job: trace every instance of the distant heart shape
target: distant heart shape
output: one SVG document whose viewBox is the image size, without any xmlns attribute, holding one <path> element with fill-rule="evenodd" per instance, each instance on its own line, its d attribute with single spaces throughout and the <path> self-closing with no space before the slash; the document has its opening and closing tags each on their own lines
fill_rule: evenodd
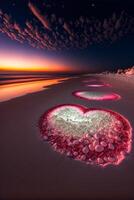
<svg viewBox="0 0 134 200">
<path fill-rule="evenodd" d="M 117 165 L 124 159 L 126 154 L 130 152 L 131 148 L 131 140 L 132 130 L 130 124 L 124 117 L 117 113 L 110 110 L 99 109 L 95 108 L 88 109 L 84 107 L 79 105 L 74 105 L 68 104 L 58 106 L 51 109 L 42 116 L 39 122 L 39 126 L 42 138 L 48 141 L 57 152 L 63 153 L 77 160 L 83 161 L 89 164 L 96 164 L 101 166 L 105 166 L 110 164 Z"/>
<path fill-rule="evenodd" d="M 85 86 L 98 88 L 101 87 L 111 87 L 111 85 L 109 84 L 88 84 Z"/>
<path fill-rule="evenodd" d="M 73 92 L 73 95 L 80 98 L 87 100 L 117 100 L 121 99 L 120 95 L 114 93 L 104 92 L 97 92 L 86 90 L 80 90 L 82 91 L 77 91 Z"/>
</svg>

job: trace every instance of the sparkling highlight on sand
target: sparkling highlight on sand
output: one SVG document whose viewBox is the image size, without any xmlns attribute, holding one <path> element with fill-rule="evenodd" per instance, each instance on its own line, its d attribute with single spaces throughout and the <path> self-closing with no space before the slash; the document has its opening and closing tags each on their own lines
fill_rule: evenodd
<svg viewBox="0 0 134 200">
<path fill-rule="evenodd" d="M 130 152 L 131 148 L 131 144 L 132 130 L 130 123 L 121 115 L 117 113 L 110 110 L 93 108 L 89 109 L 80 105 L 74 105 L 68 104 L 66 105 L 62 105 L 55 107 L 44 113 L 39 122 L 39 126 L 41 134 L 41 136 L 44 140 L 48 141 L 55 151 L 66 155 L 76 160 L 82 161 L 88 164 L 93 164 L 98 165 L 103 167 L 109 165 L 117 165 L 121 163 L 124 159 L 126 155 Z"/>
<path fill-rule="evenodd" d="M 87 100 L 101 100 L 99 101 L 104 100 L 117 100 L 121 99 L 120 95 L 116 94 L 117 93 L 103 92 L 97 92 L 85 90 L 81 91 L 77 91 L 73 92 L 73 95 L 80 98 Z"/>
</svg>

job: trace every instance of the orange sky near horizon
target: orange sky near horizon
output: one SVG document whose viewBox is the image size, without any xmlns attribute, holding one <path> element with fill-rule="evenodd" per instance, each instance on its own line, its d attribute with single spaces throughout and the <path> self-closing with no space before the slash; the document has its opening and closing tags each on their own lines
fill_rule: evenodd
<svg viewBox="0 0 134 200">
<path fill-rule="evenodd" d="M 0 70 L 3 71 L 23 71 L 40 72 L 65 72 L 72 71 L 72 70 L 71 66 L 68 66 L 67 63 L 60 62 L 53 58 L 52 59 L 39 56 L 26 55 L 7 53 L 1 53 L 0 56 Z"/>
</svg>

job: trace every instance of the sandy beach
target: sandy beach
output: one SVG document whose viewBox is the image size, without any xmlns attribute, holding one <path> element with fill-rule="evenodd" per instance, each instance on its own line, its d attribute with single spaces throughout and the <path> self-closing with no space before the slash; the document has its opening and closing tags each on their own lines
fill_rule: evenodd
<svg viewBox="0 0 134 200">
<path fill-rule="evenodd" d="M 130 153 L 122 163 L 118 166 L 109 166 L 102 168 L 98 166 L 88 165 L 72 159 L 53 151 L 50 145 L 41 139 L 38 127 L 38 122 L 41 115 L 49 109 L 55 106 L 63 104 L 79 104 L 87 107 L 106 108 L 118 112 L 127 118 L 134 128 L 134 122 L 133 118 L 134 114 L 133 107 L 134 104 L 133 81 L 129 81 L 119 77 L 113 78 L 114 75 L 88 75 L 69 79 L 57 84 L 38 92 L 32 93 L 6 101 L 0 103 L 0 123 L 1 121 L 0 158 L 1 162 L 0 167 L 0 199 L 81 199 L 130 199 L 134 199 L 134 192 L 133 188 L 134 184 L 134 175 L 133 171 L 134 167 L 134 162 L 133 155 L 134 151 L 133 146 Z M 117 101 L 90 101 L 78 98 L 72 95 L 73 92 L 77 90 L 84 90 L 86 89 L 93 91 L 103 91 L 114 92 L 120 95 L 121 99 Z M 109 84 L 113 87 L 90 88 L 82 81 L 95 78 L 97 82 L 101 81 Z"/>
</svg>

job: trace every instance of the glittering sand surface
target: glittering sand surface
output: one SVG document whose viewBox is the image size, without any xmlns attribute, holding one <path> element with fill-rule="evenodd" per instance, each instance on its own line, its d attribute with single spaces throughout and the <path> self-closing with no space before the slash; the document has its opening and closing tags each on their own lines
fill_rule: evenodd
<svg viewBox="0 0 134 200">
<path fill-rule="evenodd" d="M 87 89 L 82 82 L 89 76 L 79 78 L 71 79 L 59 84 L 51 86 L 46 90 L 30 94 L 0 103 L 1 136 L 0 143 L 1 148 L 0 155 L 1 164 L 0 169 L 0 195 L 1 199 L 29 199 L 90 199 L 118 199 L 134 199 L 134 193 L 133 186 L 134 184 L 134 175 L 133 171 L 134 167 L 134 161 L 133 156 L 134 152 L 132 139 L 132 148 L 129 154 L 125 154 L 126 158 L 118 165 L 108 165 L 104 168 L 96 165 L 97 164 L 89 164 L 87 165 L 83 162 L 69 158 L 65 155 L 53 150 L 49 142 L 43 141 L 39 132 L 38 123 L 40 116 L 56 106 L 66 104 L 80 105 L 87 108 L 95 108 L 114 111 L 125 117 L 131 124 L 134 128 L 134 123 L 133 118 L 134 114 L 133 109 L 134 101 L 133 84 L 128 81 L 113 78 L 109 76 L 90 76 L 89 79 L 96 79 L 96 84 L 101 81 L 112 85 L 112 87 L 106 87 L 98 88 L 97 91 L 106 92 L 112 92 L 120 95 L 121 99 L 117 101 L 90 101 L 78 98 L 72 95 L 74 91 Z M 96 88 L 90 88 L 90 91 L 95 91 Z M 82 150 L 86 153 L 86 148 Z"/>
</svg>

